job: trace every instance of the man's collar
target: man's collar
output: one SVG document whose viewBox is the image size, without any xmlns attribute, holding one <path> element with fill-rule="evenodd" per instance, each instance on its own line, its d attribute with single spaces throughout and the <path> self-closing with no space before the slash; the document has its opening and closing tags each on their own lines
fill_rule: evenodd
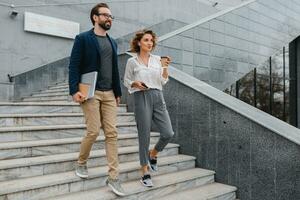
<svg viewBox="0 0 300 200">
<path fill-rule="evenodd" d="M 94 28 L 91 28 L 89 32 L 91 32 L 89 33 L 95 36 L 97 36 L 94 31 Z M 108 33 L 106 31 L 106 36 L 109 37 L 110 37 Z"/>
</svg>

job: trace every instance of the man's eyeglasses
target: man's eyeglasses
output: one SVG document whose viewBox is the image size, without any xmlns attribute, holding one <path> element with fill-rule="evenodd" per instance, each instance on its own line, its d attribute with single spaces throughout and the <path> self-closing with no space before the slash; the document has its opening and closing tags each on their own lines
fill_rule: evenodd
<svg viewBox="0 0 300 200">
<path fill-rule="evenodd" d="M 102 15 L 103 16 L 107 19 L 112 18 L 110 19 L 114 20 L 114 16 L 111 15 L 106 13 L 99 13 L 95 15 L 99 16 Z"/>
</svg>

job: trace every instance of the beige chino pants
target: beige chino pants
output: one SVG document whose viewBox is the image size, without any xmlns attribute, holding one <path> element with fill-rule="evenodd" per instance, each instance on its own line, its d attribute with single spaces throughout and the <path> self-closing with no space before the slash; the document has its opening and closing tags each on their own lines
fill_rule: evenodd
<svg viewBox="0 0 300 200">
<path fill-rule="evenodd" d="M 103 128 L 104 133 L 105 137 L 105 147 L 109 170 L 108 173 L 110 178 L 115 179 L 118 177 L 119 171 L 118 167 L 119 167 L 118 155 L 117 144 L 117 131 L 116 127 L 117 115 L 117 111 L 116 100 L 113 91 L 95 91 L 95 96 L 81 104 L 85 119 L 87 128 L 86 134 L 81 143 L 78 164 L 86 164 L 92 147 L 100 132 L 100 128 Z"/>
</svg>

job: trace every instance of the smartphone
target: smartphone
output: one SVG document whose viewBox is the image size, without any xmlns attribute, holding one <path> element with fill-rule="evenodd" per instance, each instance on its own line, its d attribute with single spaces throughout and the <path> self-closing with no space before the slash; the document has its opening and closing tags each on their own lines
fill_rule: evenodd
<svg viewBox="0 0 300 200">
<path fill-rule="evenodd" d="M 140 84 L 146 88 L 148 88 L 148 86 L 144 83 Z"/>
</svg>

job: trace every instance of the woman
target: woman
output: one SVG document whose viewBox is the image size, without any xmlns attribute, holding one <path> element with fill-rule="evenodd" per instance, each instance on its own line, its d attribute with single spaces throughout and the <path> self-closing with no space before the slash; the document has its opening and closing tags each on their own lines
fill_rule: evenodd
<svg viewBox="0 0 300 200">
<path fill-rule="evenodd" d="M 134 111 L 138 130 L 139 146 L 139 153 L 142 176 L 141 179 L 141 183 L 145 186 L 152 187 L 153 185 L 149 171 L 149 167 L 153 171 L 157 171 L 157 158 L 158 152 L 162 151 L 168 143 L 174 134 L 172 128 L 170 118 L 165 103 L 162 91 L 162 87 L 168 80 L 168 66 L 170 62 L 170 57 L 160 58 L 162 57 L 151 54 L 156 45 L 156 34 L 150 30 L 142 30 L 144 31 L 137 32 L 131 43 L 131 51 L 137 53 L 137 54 L 128 60 L 127 63 L 124 78 L 124 85 L 127 87 L 130 94 L 134 93 L 135 110 Z M 154 148 L 149 151 L 151 124 L 152 120 L 160 132 L 160 138 Z"/>
</svg>

